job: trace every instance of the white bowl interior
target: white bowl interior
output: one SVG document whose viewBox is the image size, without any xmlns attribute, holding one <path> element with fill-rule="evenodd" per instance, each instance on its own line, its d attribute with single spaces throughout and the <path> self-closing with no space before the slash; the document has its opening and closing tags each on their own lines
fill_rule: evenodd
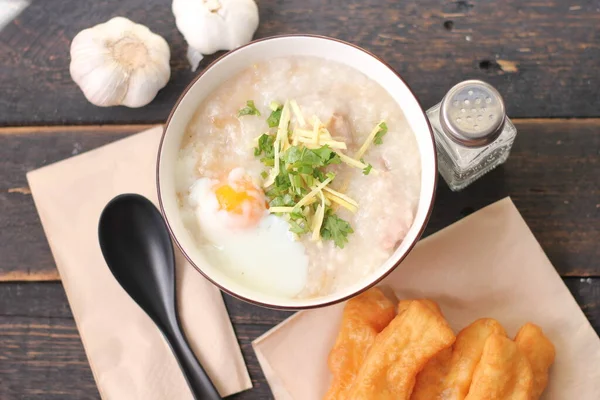
<svg viewBox="0 0 600 400">
<path fill-rule="evenodd" d="M 164 213 L 175 239 L 194 264 L 215 283 L 227 290 L 248 300 L 276 307 L 306 308 L 327 304 L 352 295 L 376 281 L 404 257 L 419 237 L 428 216 L 435 189 L 436 176 L 435 149 L 427 120 L 417 100 L 403 81 L 391 69 L 363 50 L 342 42 L 322 37 L 300 36 L 285 36 L 256 42 L 228 54 L 207 70 L 191 87 L 177 106 L 168 124 L 159 154 L 158 174 L 160 195 Z M 217 87 L 250 65 L 267 59 L 287 56 L 316 56 L 352 66 L 384 87 L 403 110 L 406 120 L 416 137 L 421 157 L 421 185 L 419 201 L 414 221 L 405 238 L 392 255 L 382 266 L 369 275 L 352 285 L 325 296 L 305 299 L 284 298 L 265 294 L 244 286 L 231 278 L 206 260 L 182 222 L 176 200 L 175 179 L 175 167 L 181 140 L 188 124 L 199 104 Z"/>
</svg>

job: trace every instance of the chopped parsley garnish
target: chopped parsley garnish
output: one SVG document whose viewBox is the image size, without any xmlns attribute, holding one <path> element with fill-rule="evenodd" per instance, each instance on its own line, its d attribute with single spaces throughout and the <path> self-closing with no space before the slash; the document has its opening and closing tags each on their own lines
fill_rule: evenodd
<svg viewBox="0 0 600 400">
<path fill-rule="evenodd" d="M 316 169 L 332 164 L 337 164 L 341 163 L 339 155 L 332 150 L 329 146 L 326 145 L 316 149 L 309 149 L 305 147 L 292 146 L 285 152 L 281 158 L 286 163 L 286 167 L 300 173 L 309 174 L 313 175 Z"/>
<path fill-rule="evenodd" d="M 316 186 L 326 179 L 333 179 L 334 175 L 330 173 L 325 173 L 322 168 L 337 161 L 336 154 L 324 146 L 316 150 L 312 150 L 305 147 L 292 146 L 285 151 L 281 157 L 279 174 L 277 176 L 273 185 L 267 190 L 266 195 L 271 199 L 270 206 L 293 206 L 297 203 Z M 272 158 L 263 157 L 261 160 L 267 166 L 274 161 Z"/>
<path fill-rule="evenodd" d="M 302 218 L 292 219 L 291 218 L 288 222 L 290 226 L 290 231 L 299 235 L 301 235 L 309 232 L 310 231 L 308 223 L 305 217 L 303 216 Z"/>
<path fill-rule="evenodd" d="M 354 232 L 352 228 L 348 222 L 340 218 L 335 214 L 328 210 L 325 215 L 324 221 L 321 230 L 321 236 L 326 240 L 333 240 L 336 246 L 343 249 L 348 240 L 348 235 Z"/>
<path fill-rule="evenodd" d="M 338 154 L 326 145 L 313 150 L 303 146 L 290 146 L 281 156 L 279 173 L 274 180 L 274 184 L 270 186 L 266 192 L 270 207 L 294 207 L 317 186 L 328 179 L 333 180 L 336 176 L 331 172 L 327 172 L 324 168 L 332 164 L 337 164 L 341 162 Z M 311 231 L 311 225 L 305 213 L 314 215 L 316 207 L 321 201 L 315 201 L 300 207 L 288 214 L 288 221 L 291 232 L 301 235 Z M 268 150 L 269 143 L 273 143 L 275 137 L 265 134 L 259 138 L 259 146 L 255 148 L 255 156 L 265 155 L 260 160 L 269 167 L 274 161 L 273 156 L 273 144 Z M 352 230 L 345 229 L 343 234 L 337 232 L 336 227 L 331 227 L 335 234 L 330 234 L 326 237 L 322 227 L 320 231 L 323 238 L 328 240 L 329 237 L 337 245 L 346 243 L 341 239 L 341 235 L 347 236 Z M 337 217 L 336 221 L 346 222 Z"/>
<path fill-rule="evenodd" d="M 278 127 L 280 120 L 283 107 L 279 105 L 275 110 L 271 112 L 270 116 L 267 119 L 267 123 L 270 128 Z"/>
<path fill-rule="evenodd" d="M 295 101 L 291 100 L 282 105 L 272 101 L 269 107 L 272 111 L 266 120 L 269 130 L 258 138 L 254 154 L 268 169 L 260 174 L 264 180 L 265 193 L 271 212 L 279 215 L 289 223 L 289 230 L 297 235 L 311 234 L 311 240 L 329 240 L 342 249 L 348 242 L 348 236 L 354 232 L 349 222 L 339 217 L 336 213 L 337 207 L 341 206 L 352 212 L 356 212 L 358 203 L 346 195 L 333 189 L 330 185 L 335 179 L 336 175 L 330 170 L 330 166 L 342 163 L 349 167 L 362 169 L 364 176 L 374 171 L 372 165 L 362 160 L 357 160 L 366 150 L 371 143 L 382 144 L 382 138 L 387 132 L 387 126 L 384 121 L 374 127 L 360 151 L 353 158 L 339 149 L 346 149 L 346 144 L 334 139 L 326 126 L 315 116 L 307 120 L 313 125 L 312 129 L 306 126 L 306 121 Z M 240 115 L 260 115 L 253 102 L 249 100 L 246 108 L 240 110 Z M 297 125 L 291 125 L 292 112 L 295 117 Z"/>
<path fill-rule="evenodd" d="M 386 123 L 382 121 L 379 125 L 380 130 L 377 132 L 373 140 L 374 145 L 379 145 L 383 144 L 383 140 L 382 139 L 384 135 L 388 132 L 388 128 Z"/>
<path fill-rule="evenodd" d="M 274 166 L 274 146 L 275 136 L 267 134 L 264 134 L 259 137 L 258 142 L 258 146 L 254 148 L 254 156 L 258 157 L 264 154 L 264 156 L 260 160 L 264 164 L 271 167 Z"/>
<path fill-rule="evenodd" d="M 363 174 L 368 176 L 372 169 L 372 165 L 368 163 L 365 162 L 364 159 L 359 160 L 364 164 L 368 165 L 363 169 Z"/>
<path fill-rule="evenodd" d="M 246 103 L 246 107 L 243 108 L 238 111 L 238 117 L 249 115 L 252 115 L 261 116 L 260 112 L 256 107 L 253 100 L 248 100 Z"/>
</svg>

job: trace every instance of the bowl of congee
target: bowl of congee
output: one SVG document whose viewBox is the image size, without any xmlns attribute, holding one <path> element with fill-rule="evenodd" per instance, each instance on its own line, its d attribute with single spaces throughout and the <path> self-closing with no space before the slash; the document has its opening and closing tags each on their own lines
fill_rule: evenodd
<svg viewBox="0 0 600 400">
<path fill-rule="evenodd" d="M 203 275 L 222 290 L 244 300 L 271 308 L 300 309 L 324 306 L 347 299 L 376 284 L 401 263 L 422 234 L 432 209 L 437 173 L 433 135 L 427 119 L 415 96 L 397 73 L 377 57 L 356 46 L 335 39 L 306 35 L 290 35 L 258 40 L 222 56 L 202 72 L 185 90 L 169 116 L 159 147 L 157 181 L 160 206 L 174 241 L 190 263 Z"/>
</svg>

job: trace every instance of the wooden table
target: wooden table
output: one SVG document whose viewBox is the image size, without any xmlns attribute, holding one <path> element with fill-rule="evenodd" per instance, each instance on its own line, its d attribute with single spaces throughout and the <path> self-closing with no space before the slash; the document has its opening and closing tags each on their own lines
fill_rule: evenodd
<svg viewBox="0 0 600 400">
<path fill-rule="evenodd" d="M 599 0 L 482 1 L 411 0 L 307 0 L 301 1 L 259 0 L 261 24 L 256 37 L 287 33 L 317 33 L 351 41 L 383 57 L 406 79 L 426 109 L 436 103 L 452 85 L 466 78 L 484 79 L 497 87 L 506 100 L 509 115 L 514 118 L 519 133 L 508 163 L 460 193 L 453 193 L 441 182 L 427 235 L 509 194 L 597 332 L 600 332 L 600 19 Z M 185 42 L 175 27 L 168 0 L 85 1 L 81 0 L 35 0 L 0 31 L 0 228 L 0 399 L 95 399 L 99 398 L 77 331 L 25 179 L 26 172 L 126 136 L 164 120 L 182 90 L 194 76 L 187 66 Z M 98 108 L 88 103 L 68 75 L 69 45 L 76 32 L 119 15 L 131 18 L 165 37 L 171 47 L 172 80 L 150 105 L 140 109 Z M 255 387 L 233 399 L 272 398 L 249 342 L 287 317 L 290 313 L 265 310 L 224 296 Z M 204 67 L 219 54 L 205 58 L 200 67 Z"/>
</svg>

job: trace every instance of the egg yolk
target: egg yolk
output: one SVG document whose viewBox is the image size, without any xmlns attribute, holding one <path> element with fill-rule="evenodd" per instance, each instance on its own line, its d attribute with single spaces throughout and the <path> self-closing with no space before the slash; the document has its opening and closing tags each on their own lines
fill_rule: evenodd
<svg viewBox="0 0 600 400">
<path fill-rule="evenodd" d="M 243 214 L 243 206 L 244 202 L 248 201 L 253 202 L 258 202 L 256 197 L 252 196 L 245 190 L 241 191 L 237 191 L 228 185 L 223 185 L 216 189 L 215 194 L 220 205 L 222 209 L 225 209 L 226 211 L 238 214 Z"/>
<path fill-rule="evenodd" d="M 213 192 L 218 203 L 220 210 L 228 215 L 227 219 L 232 226 L 239 228 L 249 228 L 257 225 L 266 213 L 267 205 L 264 193 L 261 188 L 255 186 L 251 180 L 246 176 L 241 176 L 234 170 L 238 175 L 230 173 L 227 180 L 213 188 Z"/>
</svg>

